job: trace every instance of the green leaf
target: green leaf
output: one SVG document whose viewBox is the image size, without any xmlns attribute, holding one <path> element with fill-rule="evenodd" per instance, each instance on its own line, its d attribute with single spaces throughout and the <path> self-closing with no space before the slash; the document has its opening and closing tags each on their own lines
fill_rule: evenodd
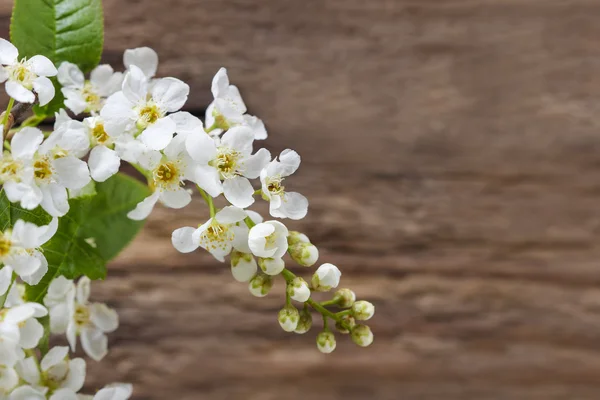
<svg viewBox="0 0 600 400">
<path fill-rule="evenodd" d="M 38 54 L 46 56 L 58 65 L 63 61 L 67 61 L 77 64 L 85 72 L 94 68 L 99 62 L 103 45 L 103 16 L 101 0 L 14 0 L 14 4 L 10 29 L 11 42 L 19 49 L 20 57 L 31 57 Z"/>
<path fill-rule="evenodd" d="M 91 279 L 104 279 L 106 275 L 106 263 L 117 255 L 130 242 L 143 226 L 143 221 L 132 221 L 125 215 L 150 193 L 148 188 L 137 180 L 121 174 L 117 174 L 105 182 L 95 184 L 96 195 L 86 195 L 69 201 L 70 209 L 68 214 L 60 218 L 57 234 L 41 248 L 48 262 L 48 272 L 37 285 L 27 287 L 26 295 L 29 301 L 41 302 L 51 281 L 60 274 L 72 280 L 84 274 Z M 0 192 L 0 229 L 4 230 L 13 226 L 19 218 L 39 225 L 47 225 L 52 218 L 39 207 L 34 210 L 24 210 L 17 204 L 10 203 L 1 189 Z"/>
<path fill-rule="evenodd" d="M 126 217 L 127 213 L 135 208 L 137 204 L 151 193 L 147 186 L 135 179 L 119 173 L 102 183 L 96 183 L 97 196 L 91 197 L 90 212 L 84 220 L 79 233 L 80 237 L 93 240 L 97 246 L 97 250 L 105 260 L 109 261 L 119 254 L 131 241 L 143 226 L 145 221 L 134 221 Z"/>
</svg>

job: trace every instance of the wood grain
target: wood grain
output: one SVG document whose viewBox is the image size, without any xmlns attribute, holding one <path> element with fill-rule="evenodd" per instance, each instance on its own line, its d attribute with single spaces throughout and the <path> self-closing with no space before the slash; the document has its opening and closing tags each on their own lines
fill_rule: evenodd
<svg viewBox="0 0 600 400">
<path fill-rule="evenodd" d="M 173 228 L 201 222 L 208 216 L 199 199 L 183 211 L 158 209 L 136 241 L 112 266 L 107 281 L 96 286 L 94 297 L 117 306 L 123 325 L 111 338 L 112 352 L 107 360 L 90 366 L 91 389 L 113 379 L 135 383 L 135 399 L 447 399 L 597 399 L 600 394 L 600 152 L 598 101 L 600 97 L 600 3 L 595 0 L 220 0 L 105 0 L 107 30 L 105 60 L 118 65 L 124 48 L 150 44 L 161 55 L 160 74 L 179 76 L 193 86 L 188 109 L 199 114 L 210 99 L 210 79 L 219 66 L 226 66 L 253 113 L 264 119 L 271 135 L 266 145 L 274 154 L 289 146 L 304 156 L 301 169 L 289 186 L 310 197 L 310 216 L 289 226 L 307 233 L 321 249 L 321 260 L 335 263 L 343 269 L 342 283 L 376 304 L 377 313 L 371 324 L 377 336 L 371 349 L 358 349 L 342 337 L 334 355 L 321 355 L 314 349 L 314 335 L 286 335 L 274 320 L 282 302 L 282 282 L 267 299 L 256 299 L 230 277 L 229 267 L 200 252 L 189 255 L 177 254 L 168 241 Z M 6 37 L 11 1 L 1 0 L 0 25 Z"/>
</svg>

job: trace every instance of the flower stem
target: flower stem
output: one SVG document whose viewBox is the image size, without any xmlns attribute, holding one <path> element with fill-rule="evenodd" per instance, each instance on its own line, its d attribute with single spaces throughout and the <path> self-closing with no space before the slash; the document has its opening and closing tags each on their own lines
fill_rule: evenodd
<svg viewBox="0 0 600 400">
<path fill-rule="evenodd" d="M 250 217 L 246 217 L 244 220 L 245 223 L 250 229 L 256 225 L 254 222 Z"/>
<path fill-rule="evenodd" d="M 4 306 L 7 298 L 14 283 L 16 279 L 17 274 L 13 272 L 12 276 L 11 281 L 4 295 L 0 296 L 0 308 L 1 310 Z"/>
<path fill-rule="evenodd" d="M 11 112 L 14 105 L 15 100 L 12 98 L 10 98 L 7 108 L 3 115 L 2 124 L 3 127 L 5 127 L 9 119 L 9 116 Z"/>
<path fill-rule="evenodd" d="M 205 191 L 198 186 L 197 187 L 201 195 L 209 207 L 211 219 L 212 217 L 213 219 L 216 213 L 212 197 L 208 195 Z"/>
</svg>

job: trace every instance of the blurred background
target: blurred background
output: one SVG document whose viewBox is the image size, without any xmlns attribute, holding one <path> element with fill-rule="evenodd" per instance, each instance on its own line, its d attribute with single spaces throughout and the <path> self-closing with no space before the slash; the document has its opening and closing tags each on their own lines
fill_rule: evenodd
<svg viewBox="0 0 600 400">
<path fill-rule="evenodd" d="M 227 264 L 216 262 L 208 253 L 179 254 L 170 245 L 170 234 L 174 228 L 203 222 L 209 216 L 200 198 L 182 211 L 157 209 L 136 241 L 110 267 L 108 280 L 95 286 L 92 298 L 117 307 L 122 327 L 110 337 L 110 355 L 101 363 L 88 362 L 89 390 L 115 380 L 134 383 L 136 400 L 243 399 L 247 400 L 364 399 L 598 399 L 600 392 L 600 123 L 600 2 L 595 0 L 105 0 L 106 33 L 104 60 L 122 70 L 122 53 L 127 47 L 152 46 L 160 56 L 159 75 L 180 77 L 192 86 L 186 109 L 200 116 L 211 99 L 210 80 L 221 65 L 228 68 L 231 81 L 239 87 L 250 111 L 264 120 L 270 135 L 265 145 L 274 155 L 290 146 L 303 156 L 302 166 L 288 186 L 311 200 L 308 218 L 288 225 L 307 234 L 321 248 L 321 262 L 331 262 L 343 269 L 342 284 L 376 305 L 377 313 L 371 323 L 376 339 L 371 349 L 356 348 L 347 337 L 338 337 L 338 348 L 331 356 L 318 353 L 314 340 L 319 324 L 303 337 L 280 330 L 275 315 L 284 302 L 281 281 L 265 299 L 252 298 L 245 285 L 233 281 Z M 0 36 L 8 37 L 11 0 L 0 0 Z"/>
</svg>

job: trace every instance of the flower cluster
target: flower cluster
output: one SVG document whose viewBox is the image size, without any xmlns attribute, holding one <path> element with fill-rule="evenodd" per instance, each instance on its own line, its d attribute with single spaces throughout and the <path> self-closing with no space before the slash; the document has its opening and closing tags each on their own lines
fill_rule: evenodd
<svg viewBox="0 0 600 400">
<path fill-rule="evenodd" d="M 100 303 L 89 303 L 90 280 L 86 278 L 81 278 L 77 284 L 61 276 L 53 280 L 42 304 L 26 301 L 23 295 L 25 289 L 23 285 L 13 283 L 9 288 L 1 288 L 5 299 L 3 308 L 0 312 L 0 399 L 15 400 L 80 400 L 84 399 L 103 400 L 127 400 L 133 391 L 131 385 L 118 383 L 110 385 L 100 390 L 94 395 L 79 394 L 84 384 L 86 375 L 86 361 L 82 358 L 71 358 L 68 350 L 75 351 L 79 335 L 84 352 L 94 360 L 101 360 L 107 353 L 107 338 L 105 333 L 114 331 L 118 325 L 118 319 L 115 311 Z M 70 346 L 56 346 L 49 348 L 43 342 L 47 339 L 40 318 L 49 317 L 50 332 L 56 334 L 66 334 Z"/>
<path fill-rule="evenodd" d="M 41 207 L 51 217 L 49 224 L 40 226 L 20 220 L 0 233 L 0 339 L 0 399 L 72 399 L 82 387 L 85 375 L 85 361 L 80 358 L 69 359 L 69 349 L 75 351 L 79 339 L 84 352 L 93 360 L 100 361 L 107 353 L 107 335 L 118 327 L 116 312 L 103 304 L 89 302 L 90 280 L 84 276 L 76 283 L 62 276 L 53 279 L 41 304 L 24 300 L 20 284 L 37 285 L 48 272 L 48 263 L 41 248 L 57 231 L 59 220 L 70 212 L 69 199 L 74 198 L 95 182 L 104 182 L 118 172 L 123 161 L 132 165 L 146 178 L 151 194 L 129 210 L 127 216 L 134 221 L 148 218 L 157 203 L 176 210 L 190 205 L 192 195 L 191 187 L 196 187 L 210 209 L 210 219 L 177 229 L 172 233 L 172 245 L 184 254 L 203 247 L 222 263 L 229 256 L 233 278 L 248 285 L 250 293 L 259 297 L 266 296 L 279 276 L 285 281 L 285 304 L 278 314 L 279 325 L 287 332 L 306 333 L 312 326 L 312 310 L 322 315 L 324 325 L 316 340 L 319 351 L 329 353 L 337 347 L 334 331 L 349 335 L 358 346 L 368 346 L 374 340 L 369 326 L 356 322 L 371 319 L 375 307 L 367 301 L 357 301 L 351 289 L 339 289 L 328 300 L 316 301 L 313 296 L 338 288 L 341 271 L 331 263 L 322 263 L 307 281 L 288 269 L 290 260 L 303 267 L 316 265 L 320 252 L 303 233 L 289 230 L 282 220 L 300 220 L 308 214 L 308 199 L 301 194 L 287 189 L 290 178 L 299 168 L 302 159 L 296 151 L 287 149 L 274 157 L 257 142 L 267 138 L 267 131 L 261 119 L 248 113 L 238 88 L 230 84 L 226 69 L 222 68 L 214 76 L 211 89 L 214 99 L 208 107 L 204 121 L 182 110 L 190 93 L 189 85 L 173 77 L 156 78 L 159 56 L 150 48 L 128 49 L 123 56 L 124 72 L 116 72 L 109 64 L 95 67 L 88 80 L 76 64 L 65 62 L 55 67 L 47 58 L 40 56 L 19 60 L 17 48 L 0 38 L 0 76 L 11 99 L 8 108 L 2 116 L 4 150 L 0 157 L 0 183 L 8 200 L 26 210 Z M 39 119 L 27 119 L 14 129 L 10 116 L 14 102 L 46 104 L 55 96 L 54 87 L 48 77 L 54 77 L 60 83 L 66 109 L 57 112 L 54 127 L 49 133 L 38 129 Z M 48 333 L 66 335 L 69 346 L 44 349 L 44 328 L 37 319 L 49 318 Z M 121 384 L 102 389 L 92 399 L 127 399 L 131 392 L 130 386 Z M 249 209 L 259 198 L 269 203 L 269 220 Z M 213 201 L 222 195 L 227 204 L 219 210 Z M 300 310 L 292 301 L 303 304 Z"/>
</svg>

